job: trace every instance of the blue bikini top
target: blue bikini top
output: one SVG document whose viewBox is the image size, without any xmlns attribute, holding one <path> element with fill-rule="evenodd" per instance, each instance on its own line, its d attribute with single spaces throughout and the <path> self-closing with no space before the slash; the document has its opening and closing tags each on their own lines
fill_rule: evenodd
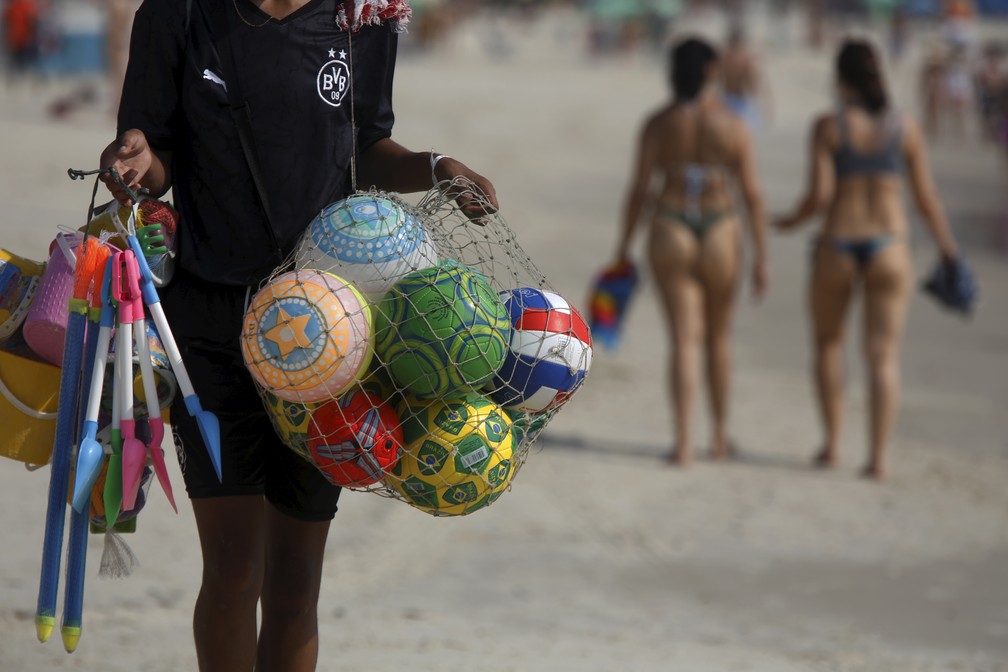
<svg viewBox="0 0 1008 672">
<path fill-rule="evenodd" d="M 888 114 L 883 120 L 887 137 L 881 148 L 877 150 L 866 152 L 855 150 L 850 143 L 849 131 L 845 116 L 841 110 L 837 115 L 838 130 L 840 138 L 840 145 L 834 154 L 834 163 L 837 178 L 859 175 L 897 174 L 903 171 L 902 141 L 902 128 L 895 114 Z"/>
</svg>

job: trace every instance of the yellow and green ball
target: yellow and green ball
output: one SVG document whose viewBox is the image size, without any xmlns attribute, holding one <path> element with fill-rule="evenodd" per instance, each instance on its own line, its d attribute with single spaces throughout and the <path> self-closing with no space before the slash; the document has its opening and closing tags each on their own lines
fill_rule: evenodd
<svg viewBox="0 0 1008 672">
<path fill-rule="evenodd" d="M 265 405 L 272 424 L 277 434 L 288 447 L 303 458 L 311 460 L 311 455 L 308 449 L 307 440 L 308 430 L 311 420 L 311 413 L 322 403 L 312 403 L 306 404 L 284 400 L 269 392 L 264 392 Z"/>
<path fill-rule="evenodd" d="M 451 516 L 468 514 L 490 505 L 506 491 L 513 473 L 513 441 L 510 418 L 504 410 L 487 397 L 474 393 L 461 397 L 427 402 L 411 397 L 399 407 L 399 415 L 402 420 L 405 449 L 396 465 L 385 479 L 386 484 L 412 506 L 435 515 Z"/>
</svg>

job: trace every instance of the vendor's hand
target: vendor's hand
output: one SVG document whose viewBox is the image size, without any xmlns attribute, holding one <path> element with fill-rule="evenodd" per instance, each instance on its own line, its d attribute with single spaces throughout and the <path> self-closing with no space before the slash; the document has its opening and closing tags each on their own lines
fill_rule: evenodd
<svg viewBox="0 0 1008 672">
<path fill-rule="evenodd" d="M 441 181 L 451 181 L 458 177 L 465 178 L 454 183 L 450 193 L 465 216 L 476 223 L 484 223 L 483 218 L 498 211 L 499 207 L 495 190 L 491 182 L 486 178 L 473 171 L 461 162 L 446 156 L 437 162 L 434 172 L 436 178 Z"/>
<path fill-rule="evenodd" d="M 151 167 L 153 159 L 153 153 L 142 130 L 132 129 L 125 132 L 105 148 L 100 157 L 100 168 L 114 167 L 123 181 L 131 190 L 140 191 L 141 182 Z M 100 177 L 114 197 L 125 206 L 132 206 L 132 200 L 127 192 L 109 174 L 104 173 Z"/>
</svg>

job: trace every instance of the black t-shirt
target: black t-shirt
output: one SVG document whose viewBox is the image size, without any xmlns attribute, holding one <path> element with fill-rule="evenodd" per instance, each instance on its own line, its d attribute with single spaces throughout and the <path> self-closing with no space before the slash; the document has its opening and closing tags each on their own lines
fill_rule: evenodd
<svg viewBox="0 0 1008 672">
<path fill-rule="evenodd" d="M 246 0 L 194 0 L 186 29 L 186 0 L 144 0 L 134 19 L 129 60 L 118 118 L 119 133 L 135 127 L 143 131 L 153 148 L 173 151 L 173 196 L 181 215 L 179 235 L 179 266 L 208 281 L 232 285 L 256 285 L 269 274 L 293 248 L 303 230 L 326 205 L 349 194 L 350 164 L 353 148 L 351 104 L 359 152 L 392 133 L 392 86 L 397 40 L 394 25 L 366 26 L 352 34 L 337 27 L 338 0 L 313 0 L 283 20 L 272 19 Z M 267 224 L 231 111 L 221 59 L 230 66 L 226 50 L 213 37 L 229 27 L 221 11 L 232 12 L 229 37 L 242 93 L 251 113 L 252 138 L 272 218 L 272 233 Z"/>
</svg>

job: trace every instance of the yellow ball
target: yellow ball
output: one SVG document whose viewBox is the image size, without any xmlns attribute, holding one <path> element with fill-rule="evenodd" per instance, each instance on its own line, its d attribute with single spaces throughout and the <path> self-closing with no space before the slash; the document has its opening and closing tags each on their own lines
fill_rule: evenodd
<svg viewBox="0 0 1008 672">
<path fill-rule="evenodd" d="M 265 393 L 265 404 L 273 426 L 278 435 L 289 448 L 305 459 L 311 460 L 311 456 L 307 446 L 307 437 L 312 411 L 318 407 L 320 403 L 305 404 L 284 400 L 270 393 Z"/>
<path fill-rule="evenodd" d="M 385 479 L 386 484 L 412 506 L 435 515 L 453 516 L 471 513 L 492 504 L 507 488 L 513 473 L 511 420 L 505 411 L 487 397 L 474 393 L 463 397 L 425 402 L 410 397 L 398 408 L 403 424 L 405 449 L 396 465 Z"/>
</svg>

